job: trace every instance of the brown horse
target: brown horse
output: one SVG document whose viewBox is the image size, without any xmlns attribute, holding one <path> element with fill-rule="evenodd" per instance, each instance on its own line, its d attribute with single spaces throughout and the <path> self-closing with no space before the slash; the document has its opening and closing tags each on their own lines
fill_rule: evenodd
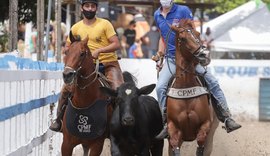
<svg viewBox="0 0 270 156">
<path fill-rule="evenodd" d="M 167 106 L 168 129 L 169 137 L 169 143 L 171 148 L 170 152 L 174 155 L 180 155 L 180 147 L 184 141 L 193 141 L 197 139 L 198 147 L 196 153 L 197 156 L 210 155 L 212 150 L 213 138 L 214 133 L 218 125 L 218 121 L 212 108 L 209 102 L 207 91 L 199 83 L 195 69 L 196 65 L 201 61 L 197 58 L 204 49 L 202 46 L 199 36 L 200 35 L 193 27 L 192 20 L 181 20 L 179 26 L 172 26 L 171 28 L 176 34 L 176 54 L 175 58 L 176 66 L 176 72 L 175 77 L 168 91 Z"/>
<path fill-rule="evenodd" d="M 72 43 L 67 51 L 65 51 L 64 62 L 65 65 L 63 73 L 63 78 L 66 85 L 72 85 L 72 95 L 69 99 L 68 103 L 63 119 L 63 141 L 61 149 L 63 156 L 71 156 L 74 148 L 77 144 L 82 144 L 84 148 L 84 155 L 87 155 L 90 148 L 90 156 L 99 156 L 103 149 L 104 140 L 108 135 L 108 127 L 112 112 L 112 108 L 107 97 L 102 94 L 99 88 L 102 86 L 99 77 L 98 67 L 95 63 L 90 51 L 87 45 L 88 37 L 81 41 L 75 41 L 71 33 L 70 38 Z"/>
</svg>

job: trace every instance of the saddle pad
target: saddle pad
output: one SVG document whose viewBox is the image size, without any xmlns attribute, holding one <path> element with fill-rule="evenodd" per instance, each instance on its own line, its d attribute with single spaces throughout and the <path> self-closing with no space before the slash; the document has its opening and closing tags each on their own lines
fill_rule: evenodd
<svg viewBox="0 0 270 156">
<path fill-rule="evenodd" d="M 106 128 L 107 122 L 107 107 L 108 101 L 106 100 L 98 100 L 90 106 L 87 108 L 74 108 L 74 107 L 70 98 L 69 97 L 66 113 L 66 125 L 69 132 L 73 135 L 82 138 L 94 139 L 100 137 L 104 132 Z"/>
<path fill-rule="evenodd" d="M 175 88 L 169 88 L 167 94 L 167 96 L 174 98 L 181 98 L 179 99 L 191 98 L 199 96 L 204 94 L 208 94 L 208 93 L 204 87 L 198 86 L 194 86 L 196 87 L 186 88 L 179 89 Z"/>
</svg>

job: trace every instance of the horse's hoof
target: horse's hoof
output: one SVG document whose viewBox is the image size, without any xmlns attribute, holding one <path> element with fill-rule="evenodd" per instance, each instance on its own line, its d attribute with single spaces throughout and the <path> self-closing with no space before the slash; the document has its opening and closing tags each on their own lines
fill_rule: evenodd
<svg viewBox="0 0 270 156">
<path fill-rule="evenodd" d="M 175 149 L 173 149 L 173 156 L 180 156 L 180 148 L 178 147 Z"/>
<path fill-rule="evenodd" d="M 196 155 L 197 156 L 203 156 L 204 151 L 204 147 L 200 146 L 198 148 L 197 146 Z"/>
<path fill-rule="evenodd" d="M 242 127 L 240 124 L 236 123 L 233 119 L 229 118 L 225 121 L 225 127 L 223 127 L 227 132 L 228 133 L 229 133 Z"/>
</svg>

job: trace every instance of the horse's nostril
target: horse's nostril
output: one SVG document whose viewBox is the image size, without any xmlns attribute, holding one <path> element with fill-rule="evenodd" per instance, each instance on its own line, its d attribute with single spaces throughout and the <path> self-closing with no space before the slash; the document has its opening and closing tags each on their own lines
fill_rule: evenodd
<svg viewBox="0 0 270 156">
<path fill-rule="evenodd" d="M 68 78 L 74 76 L 76 74 L 73 72 L 69 72 L 67 73 L 63 73 L 63 78 Z"/>
</svg>

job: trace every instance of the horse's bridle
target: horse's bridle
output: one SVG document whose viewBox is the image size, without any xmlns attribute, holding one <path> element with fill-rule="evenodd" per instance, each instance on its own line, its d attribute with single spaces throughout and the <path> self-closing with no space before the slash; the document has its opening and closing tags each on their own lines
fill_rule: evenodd
<svg viewBox="0 0 270 156">
<path fill-rule="evenodd" d="M 201 44 L 200 40 L 194 33 L 191 29 L 193 28 L 178 27 L 178 28 L 182 28 L 183 30 L 177 33 L 182 33 L 186 31 L 186 32 L 190 33 L 195 40 L 196 42 L 199 46 L 194 52 L 190 52 L 191 50 L 186 47 L 184 48 L 187 48 L 194 58 L 196 58 L 200 63 L 205 62 L 205 59 L 209 59 L 210 58 L 206 58 L 206 52 L 207 50 L 209 54 L 209 52 L 208 49 L 204 46 Z M 178 39 L 178 44 L 179 42 L 180 46 L 183 41 L 183 37 L 182 39 Z M 210 60 L 206 60 L 209 61 L 210 63 Z"/>
<path fill-rule="evenodd" d="M 94 83 L 98 76 L 99 61 L 97 58 L 96 63 L 96 65 L 95 70 L 88 75 L 87 76 L 83 76 L 79 71 L 82 69 L 82 65 L 85 60 L 88 61 L 85 58 L 87 57 L 86 53 L 89 51 L 86 51 L 81 53 L 85 53 L 85 54 L 82 60 L 79 65 L 79 66 L 76 70 L 71 67 L 65 65 L 64 69 L 69 69 L 71 73 L 75 74 L 74 75 L 73 79 L 69 84 L 69 85 L 73 83 L 80 89 L 85 89 L 93 83 Z M 86 80 L 90 78 L 92 76 L 95 75 L 94 79 L 84 86 L 83 87 L 79 86 L 78 81 L 78 76 L 82 79 Z"/>
</svg>

